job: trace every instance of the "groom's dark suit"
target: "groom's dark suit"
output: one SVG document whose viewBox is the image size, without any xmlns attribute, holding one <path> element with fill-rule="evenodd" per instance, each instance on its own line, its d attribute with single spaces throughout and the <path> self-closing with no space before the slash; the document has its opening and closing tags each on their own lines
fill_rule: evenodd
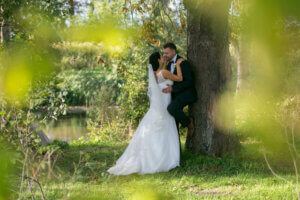
<svg viewBox="0 0 300 200">
<path fill-rule="evenodd" d="M 176 119 L 177 129 L 180 122 L 183 127 L 187 127 L 189 125 L 190 121 L 189 117 L 187 117 L 183 111 L 183 109 L 185 106 L 190 104 L 196 101 L 197 97 L 196 91 L 194 85 L 193 77 L 193 73 L 191 69 L 190 64 L 187 60 L 184 60 L 180 65 L 182 73 L 183 79 L 183 81 L 179 82 L 175 82 L 173 83 L 171 96 L 172 94 L 172 100 L 167 109 L 170 114 Z M 169 63 L 167 67 L 167 70 L 171 71 L 171 64 L 173 63 Z M 173 74 L 177 74 L 177 72 L 176 68 L 175 68 Z M 181 58 L 178 54 L 177 57 L 176 61 L 180 58 Z M 174 66 L 174 68 L 176 66 L 176 62 L 175 61 Z M 179 128 L 178 131 L 179 133 Z"/>
</svg>

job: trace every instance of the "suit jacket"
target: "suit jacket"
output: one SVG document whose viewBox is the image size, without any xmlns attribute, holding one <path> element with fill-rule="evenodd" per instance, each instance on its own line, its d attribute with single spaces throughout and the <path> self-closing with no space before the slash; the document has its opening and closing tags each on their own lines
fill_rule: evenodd
<svg viewBox="0 0 300 200">
<path fill-rule="evenodd" d="M 172 97 L 173 101 L 175 98 L 180 98 L 188 102 L 192 102 L 196 101 L 197 97 L 196 90 L 194 86 L 194 82 L 193 73 L 191 69 L 190 64 L 187 60 L 184 60 L 180 65 L 182 73 L 183 79 L 183 81 L 179 82 L 174 82 L 173 86 L 172 87 Z M 171 63 L 169 63 L 166 69 L 170 71 L 171 67 Z M 174 73 L 175 74 L 177 75 L 177 70 L 175 66 Z M 181 58 L 178 54 L 177 57 L 176 61 L 177 62 L 178 59 Z M 176 63 L 175 64 L 176 67 Z"/>
</svg>

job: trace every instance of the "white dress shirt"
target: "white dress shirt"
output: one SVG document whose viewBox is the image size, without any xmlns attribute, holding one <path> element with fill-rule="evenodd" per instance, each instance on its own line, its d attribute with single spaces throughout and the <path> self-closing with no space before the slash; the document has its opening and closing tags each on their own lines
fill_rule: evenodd
<svg viewBox="0 0 300 200">
<path fill-rule="evenodd" d="M 174 71 L 176 65 L 177 53 L 172 60 L 173 62 L 171 65 L 171 72 L 173 75 Z"/>
</svg>

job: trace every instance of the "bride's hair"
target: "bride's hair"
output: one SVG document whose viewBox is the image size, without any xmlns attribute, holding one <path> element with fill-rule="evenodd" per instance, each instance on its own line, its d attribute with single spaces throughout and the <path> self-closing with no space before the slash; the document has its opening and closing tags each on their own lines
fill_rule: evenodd
<svg viewBox="0 0 300 200">
<path fill-rule="evenodd" d="M 160 59 L 160 55 L 161 56 L 159 52 L 155 52 L 151 54 L 149 58 L 149 63 L 152 65 L 153 71 L 157 71 L 158 67 L 159 69 L 159 64 L 158 59 Z"/>
</svg>

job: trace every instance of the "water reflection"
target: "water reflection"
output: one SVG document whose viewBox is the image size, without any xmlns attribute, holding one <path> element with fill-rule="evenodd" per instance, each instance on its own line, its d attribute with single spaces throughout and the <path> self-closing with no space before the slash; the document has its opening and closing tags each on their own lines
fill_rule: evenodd
<svg viewBox="0 0 300 200">
<path fill-rule="evenodd" d="M 49 121 L 43 128 L 43 130 L 50 140 L 55 140 L 55 139 L 69 142 L 82 136 L 86 135 L 88 131 L 87 128 L 86 117 L 82 115 L 73 115 L 69 116 L 65 116 L 57 120 Z"/>
</svg>

